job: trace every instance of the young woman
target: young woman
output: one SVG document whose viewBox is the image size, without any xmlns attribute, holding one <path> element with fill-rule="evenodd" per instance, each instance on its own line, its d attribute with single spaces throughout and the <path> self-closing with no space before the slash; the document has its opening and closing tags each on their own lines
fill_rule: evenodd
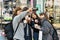
<svg viewBox="0 0 60 40">
<path fill-rule="evenodd" d="M 31 20 L 31 19 L 28 14 L 25 18 L 24 23 L 25 26 L 24 31 L 24 36 L 25 40 L 32 40 L 31 28 L 29 24 Z"/>
<path fill-rule="evenodd" d="M 35 25 L 39 26 L 39 21 L 38 17 L 36 13 L 33 13 L 32 15 L 32 19 L 31 24 L 33 31 L 33 36 L 34 40 L 38 40 L 39 32 L 39 30 L 35 28 Z"/>
</svg>

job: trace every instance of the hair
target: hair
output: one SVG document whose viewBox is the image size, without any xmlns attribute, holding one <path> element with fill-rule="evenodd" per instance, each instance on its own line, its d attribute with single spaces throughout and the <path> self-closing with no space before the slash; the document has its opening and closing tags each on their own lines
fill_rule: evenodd
<svg viewBox="0 0 60 40">
<path fill-rule="evenodd" d="M 22 9 L 20 7 L 16 7 L 13 15 L 13 19 L 17 14 L 17 10 L 18 11 Z"/>
<path fill-rule="evenodd" d="M 37 14 L 35 13 L 33 13 L 35 15 L 36 15 L 37 18 L 36 18 L 38 21 L 38 25 L 41 25 L 41 22 Z M 35 20 L 34 17 L 33 20 Z M 32 18 L 32 14 L 31 15 Z"/>
<path fill-rule="evenodd" d="M 36 15 L 37 18 L 35 19 L 39 19 L 38 15 L 35 13 L 32 14 Z M 31 17 L 32 19 L 32 15 L 31 13 Z"/>
<path fill-rule="evenodd" d="M 47 17 L 46 13 L 40 13 L 40 16 L 44 15 L 47 20 L 48 20 L 48 15 Z"/>
<path fill-rule="evenodd" d="M 24 11 L 28 10 L 28 7 L 25 7 L 21 10 Z"/>
</svg>

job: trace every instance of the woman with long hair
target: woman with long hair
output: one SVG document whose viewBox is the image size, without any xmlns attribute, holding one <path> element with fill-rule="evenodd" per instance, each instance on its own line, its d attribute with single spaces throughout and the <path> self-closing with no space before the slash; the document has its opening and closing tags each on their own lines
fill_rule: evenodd
<svg viewBox="0 0 60 40">
<path fill-rule="evenodd" d="M 38 15 L 34 12 L 33 14 L 32 12 L 31 18 L 32 16 L 31 26 L 33 30 L 33 38 L 34 40 L 38 40 L 39 32 L 39 31 L 36 27 L 35 29 L 35 25 L 39 25 L 37 26 L 41 25 L 39 24 L 39 20 Z"/>
</svg>

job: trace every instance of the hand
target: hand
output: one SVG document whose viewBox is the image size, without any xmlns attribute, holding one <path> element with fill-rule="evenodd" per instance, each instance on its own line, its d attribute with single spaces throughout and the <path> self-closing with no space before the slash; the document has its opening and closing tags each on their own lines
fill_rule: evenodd
<svg viewBox="0 0 60 40">
<path fill-rule="evenodd" d="M 25 20 L 26 20 L 30 17 L 27 16 L 29 15 L 25 16 Z"/>
<path fill-rule="evenodd" d="M 26 11 L 29 12 L 31 13 L 32 12 L 32 8 L 30 8 Z"/>
<path fill-rule="evenodd" d="M 5 32 L 2 32 L 1 35 L 6 36 Z"/>
<path fill-rule="evenodd" d="M 38 23 L 38 20 L 36 18 L 35 23 Z"/>
<path fill-rule="evenodd" d="M 39 25 L 37 24 L 33 25 L 35 26 L 35 28 L 40 30 L 41 29 Z"/>
</svg>

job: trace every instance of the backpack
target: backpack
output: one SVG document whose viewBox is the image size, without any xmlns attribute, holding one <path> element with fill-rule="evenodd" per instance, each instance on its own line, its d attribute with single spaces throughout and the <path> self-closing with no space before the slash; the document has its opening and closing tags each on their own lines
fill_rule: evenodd
<svg viewBox="0 0 60 40">
<path fill-rule="evenodd" d="M 13 32 L 14 34 L 12 23 L 11 22 L 9 23 L 6 25 L 5 25 L 4 29 L 6 36 L 8 40 L 13 40 Z"/>
<path fill-rule="evenodd" d="M 53 27 L 54 30 L 52 36 L 53 40 L 59 40 L 59 39 L 56 29 Z"/>
<path fill-rule="evenodd" d="M 4 28 L 6 36 L 8 40 L 13 40 L 13 38 L 18 28 L 21 21 L 19 21 L 16 29 L 14 33 L 12 22 L 12 21 L 6 25 L 5 26 Z"/>
</svg>

